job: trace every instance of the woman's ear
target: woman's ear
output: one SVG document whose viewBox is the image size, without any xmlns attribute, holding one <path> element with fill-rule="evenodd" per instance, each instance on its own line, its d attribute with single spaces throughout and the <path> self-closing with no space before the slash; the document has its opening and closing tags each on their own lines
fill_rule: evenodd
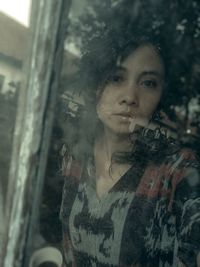
<svg viewBox="0 0 200 267">
<path fill-rule="evenodd" d="M 100 88 L 99 87 L 96 91 L 96 101 L 97 103 L 100 98 L 102 93 L 102 89 Z"/>
<path fill-rule="evenodd" d="M 96 94 L 96 95 L 97 100 L 100 96 L 100 89 L 97 89 Z"/>
</svg>

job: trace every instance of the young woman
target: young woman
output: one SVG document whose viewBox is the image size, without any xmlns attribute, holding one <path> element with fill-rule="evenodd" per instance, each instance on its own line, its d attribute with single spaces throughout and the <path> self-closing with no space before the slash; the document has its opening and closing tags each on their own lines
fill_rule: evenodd
<svg viewBox="0 0 200 267">
<path fill-rule="evenodd" d="M 167 71 L 161 47 L 151 35 L 142 36 L 142 34 L 122 47 L 119 54 L 115 53 L 115 63 L 111 62 L 113 66 L 102 68 L 98 73 L 98 82 L 90 84 L 96 87 L 95 93 L 89 95 L 85 92 L 86 106 L 89 118 L 84 114 L 88 124 L 87 128 L 82 129 L 83 137 L 75 144 L 71 150 L 66 152 L 63 164 L 63 173 L 66 177 L 61 212 L 61 217 L 63 225 L 64 257 L 66 266 L 89 267 L 131 267 L 140 266 L 144 267 L 169 266 L 183 266 L 192 267 L 197 266 L 197 256 L 200 249 L 200 201 L 199 188 L 200 184 L 199 169 L 199 164 L 193 152 L 187 149 L 180 148 L 169 138 L 162 134 L 160 128 L 153 121 L 165 100 L 166 91 L 165 84 Z"/>
</svg>

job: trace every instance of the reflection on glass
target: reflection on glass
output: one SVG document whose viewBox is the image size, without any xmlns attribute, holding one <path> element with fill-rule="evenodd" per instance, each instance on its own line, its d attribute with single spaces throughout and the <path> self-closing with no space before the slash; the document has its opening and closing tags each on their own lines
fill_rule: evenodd
<svg viewBox="0 0 200 267">
<path fill-rule="evenodd" d="M 199 135 L 199 68 L 200 4 L 196 1 L 184 5 L 178 3 L 167 6 L 164 1 L 132 1 L 128 0 L 88 1 L 85 9 L 71 12 L 71 25 L 66 43 L 66 66 L 64 61 L 59 102 L 55 120 L 45 186 L 41 211 L 41 234 L 48 243 L 61 244 L 61 226 L 58 220 L 59 206 L 61 199 L 60 190 L 65 179 L 60 216 L 63 230 L 63 255 L 66 266 L 162 266 L 197 266 L 197 256 L 200 250 L 200 234 L 199 227 L 200 217 Z M 171 24 L 167 23 L 171 16 Z"/>
</svg>

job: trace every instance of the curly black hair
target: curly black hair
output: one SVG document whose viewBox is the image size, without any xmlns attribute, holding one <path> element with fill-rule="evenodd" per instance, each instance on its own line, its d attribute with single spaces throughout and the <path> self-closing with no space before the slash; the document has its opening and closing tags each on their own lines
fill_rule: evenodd
<svg viewBox="0 0 200 267">
<path fill-rule="evenodd" d="M 97 90 L 101 89 L 103 90 L 105 83 L 110 75 L 115 71 L 118 61 L 123 61 L 132 52 L 140 46 L 144 44 L 149 44 L 153 46 L 163 61 L 165 68 L 165 79 L 169 81 L 170 69 L 168 68 L 171 57 L 169 45 L 169 41 L 166 43 L 166 32 L 164 31 L 163 24 L 158 22 L 156 27 L 152 18 L 146 19 L 144 18 L 145 14 L 134 16 L 129 12 L 125 13 L 121 11 L 125 11 L 120 7 L 127 1 L 125 1 L 111 10 L 101 18 L 101 23 L 99 23 L 99 27 L 91 20 L 91 29 L 84 37 L 81 57 L 80 59 L 78 73 L 76 73 L 76 86 L 78 90 L 83 97 L 85 102 L 85 109 L 80 118 L 78 124 L 76 137 L 69 147 L 75 157 L 79 159 L 84 160 L 93 154 L 93 147 L 95 138 L 102 132 L 102 125 L 96 114 L 96 94 Z M 170 88 L 166 82 L 163 97 L 160 102 L 157 109 L 165 109 L 165 105 L 167 105 L 167 96 L 170 92 Z M 135 150 L 131 153 L 120 155 L 113 157 L 119 161 L 127 161 L 133 161 L 135 153 Z M 142 147 L 137 154 L 145 155 L 144 150 Z M 139 147 L 143 142 L 137 142 Z M 156 149 L 161 149 L 161 146 Z"/>
</svg>

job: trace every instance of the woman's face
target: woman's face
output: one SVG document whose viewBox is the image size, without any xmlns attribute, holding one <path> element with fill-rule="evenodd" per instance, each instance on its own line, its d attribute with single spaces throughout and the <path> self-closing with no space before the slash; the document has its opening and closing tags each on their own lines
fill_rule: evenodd
<svg viewBox="0 0 200 267">
<path fill-rule="evenodd" d="M 114 74 L 110 76 L 105 86 L 103 92 L 99 93 L 97 105 L 97 114 L 104 126 L 104 129 L 118 135 L 125 134 L 129 134 L 132 130 L 134 124 L 140 124 L 144 126 L 148 123 L 160 100 L 163 91 L 164 83 L 164 67 L 163 62 L 153 46 L 149 44 L 141 45 L 123 61 L 117 68 Z"/>
</svg>

